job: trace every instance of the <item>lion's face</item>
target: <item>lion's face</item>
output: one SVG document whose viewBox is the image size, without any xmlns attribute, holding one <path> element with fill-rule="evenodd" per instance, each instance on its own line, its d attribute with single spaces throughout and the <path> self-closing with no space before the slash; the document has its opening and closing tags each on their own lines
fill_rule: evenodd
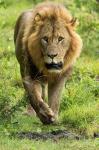
<svg viewBox="0 0 99 150">
<path fill-rule="evenodd" d="M 64 58 L 70 46 L 71 39 L 67 29 L 66 28 L 64 24 L 63 20 L 56 20 L 56 21 L 54 20 L 46 19 L 41 29 L 40 34 L 41 51 L 42 51 L 44 61 L 45 65 L 45 66 L 49 72 L 60 72 L 64 66 Z"/>
<path fill-rule="evenodd" d="M 77 20 L 73 18 L 67 10 L 63 6 L 54 4 L 56 5 L 49 4 L 51 5 L 46 5 L 38 6 L 33 17 L 31 18 L 29 24 L 28 22 L 27 27 L 24 35 L 23 42 L 25 46 L 28 50 L 33 61 L 33 62 L 39 70 L 41 72 L 50 76 L 55 72 L 55 76 L 58 73 L 64 73 L 69 67 L 73 65 L 76 60 L 79 56 L 81 51 L 82 45 L 82 41 L 80 37 L 75 31 L 75 29 L 77 25 Z"/>
</svg>

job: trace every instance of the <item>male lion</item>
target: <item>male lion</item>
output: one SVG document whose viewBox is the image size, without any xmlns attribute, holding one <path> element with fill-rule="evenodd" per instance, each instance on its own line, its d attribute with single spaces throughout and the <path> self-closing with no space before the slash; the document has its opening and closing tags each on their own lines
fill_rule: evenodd
<svg viewBox="0 0 99 150">
<path fill-rule="evenodd" d="M 80 54 L 82 46 L 82 41 L 79 35 L 75 31 L 75 29 L 77 22 L 70 14 L 66 8 L 60 4 L 56 4 L 52 2 L 43 3 L 38 5 L 34 10 L 29 10 L 22 13 L 18 19 L 15 27 L 14 38 L 16 52 L 16 56 L 20 65 L 20 69 L 23 82 L 25 89 L 29 96 L 31 104 L 35 111 L 37 115 L 44 124 L 49 124 L 54 122 L 58 116 L 59 106 L 59 101 L 64 84 L 67 77 L 70 73 L 72 67 L 75 61 Z M 45 95 L 45 87 L 48 83 L 48 104 L 44 101 L 46 96 Z"/>
</svg>

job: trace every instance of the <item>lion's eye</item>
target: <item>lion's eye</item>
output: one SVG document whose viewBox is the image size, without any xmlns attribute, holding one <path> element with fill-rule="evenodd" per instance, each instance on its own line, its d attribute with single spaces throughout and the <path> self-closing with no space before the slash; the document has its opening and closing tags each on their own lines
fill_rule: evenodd
<svg viewBox="0 0 99 150">
<path fill-rule="evenodd" d="M 47 43 L 48 43 L 48 38 L 49 37 L 45 36 L 41 39 L 44 41 Z"/>
<path fill-rule="evenodd" d="M 60 41 L 64 40 L 64 37 L 60 36 L 59 35 L 58 42 L 62 42 Z"/>
</svg>

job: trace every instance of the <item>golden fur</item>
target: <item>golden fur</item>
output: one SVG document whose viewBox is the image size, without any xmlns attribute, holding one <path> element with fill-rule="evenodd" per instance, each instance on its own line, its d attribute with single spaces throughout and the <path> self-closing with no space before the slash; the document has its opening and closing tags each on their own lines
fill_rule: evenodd
<svg viewBox="0 0 99 150">
<path fill-rule="evenodd" d="M 44 66 L 43 58 L 41 52 L 41 48 L 39 43 L 40 43 L 38 39 L 40 30 L 42 26 L 44 23 L 44 19 L 47 18 L 56 18 L 56 19 L 61 21 L 62 19 L 64 22 L 64 27 L 65 25 L 71 37 L 71 45 L 66 54 L 64 58 L 65 63 L 64 66 L 64 67 L 61 73 L 64 73 L 68 68 L 74 64 L 76 60 L 79 56 L 81 52 L 82 45 L 82 41 L 80 37 L 75 31 L 76 23 L 77 23 L 75 19 L 74 21 L 68 10 L 61 5 L 57 4 L 49 3 L 42 3 L 44 4 L 40 4 L 34 9 L 33 13 L 32 20 L 28 21 L 27 27 L 25 29 L 23 40 L 24 46 L 27 46 L 27 42 L 28 44 L 28 48 L 29 52 L 32 57 L 33 61 L 39 69 L 39 70 L 44 72 L 46 75 L 46 73 L 50 75 L 50 74 L 46 69 Z M 34 32 L 33 30 L 34 28 Z M 32 44 L 33 42 L 33 46 Z"/>
<path fill-rule="evenodd" d="M 82 45 L 82 41 L 80 37 L 76 32 L 75 29 L 77 25 L 77 20 L 72 17 L 67 9 L 63 6 L 59 4 L 51 3 L 44 3 L 37 5 L 37 7 L 33 10 L 29 10 L 21 14 L 16 23 L 14 35 L 14 39 L 17 59 L 20 65 L 20 69 L 24 87 L 28 94 L 30 99 L 30 102 L 32 106 L 36 112 L 38 116 L 43 123 L 48 124 L 54 122 L 58 115 L 59 107 L 60 102 L 59 102 L 61 94 L 62 88 L 64 87 L 65 81 L 65 80 L 70 73 L 72 67 L 79 56 L 81 52 Z M 48 83 L 48 104 L 44 102 L 45 96 L 45 87 Z M 53 61 L 54 63 L 54 68 L 50 72 L 48 67 L 46 67 L 46 62 L 48 66 L 49 65 L 53 65 Z M 43 39 L 46 34 L 49 38 L 49 42 Z M 59 65 L 60 61 L 61 63 L 61 69 L 59 69 Z M 54 60 L 50 57 L 54 55 L 55 55 Z M 56 69 L 58 64 L 58 69 L 55 70 L 55 66 L 56 67 Z M 61 40 L 60 42 L 59 38 L 60 36 Z"/>
</svg>

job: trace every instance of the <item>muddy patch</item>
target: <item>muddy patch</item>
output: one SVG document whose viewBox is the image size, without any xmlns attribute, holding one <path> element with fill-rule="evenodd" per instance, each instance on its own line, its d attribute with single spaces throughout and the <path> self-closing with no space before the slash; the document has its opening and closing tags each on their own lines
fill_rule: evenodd
<svg viewBox="0 0 99 150">
<path fill-rule="evenodd" d="M 56 130 L 58 131 L 53 131 L 45 133 L 30 132 L 23 132 L 17 133 L 17 137 L 21 139 L 28 138 L 26 139 L 30 139 L 33 140 L 31 139 L 36 140 L 44 140 L 51 139 L 55 140 L 64 138 L 69 139 L 74 139 L 78 140 L 82 138 L 80 137 L 82 136 L 76 135 L 73 133 L 71 133 L 65 130 Z"/>
<path fill-rule="evenodd" d="M 99 133 L 94 133 L 94 138 L 99 138 Z"/>
</svg>

